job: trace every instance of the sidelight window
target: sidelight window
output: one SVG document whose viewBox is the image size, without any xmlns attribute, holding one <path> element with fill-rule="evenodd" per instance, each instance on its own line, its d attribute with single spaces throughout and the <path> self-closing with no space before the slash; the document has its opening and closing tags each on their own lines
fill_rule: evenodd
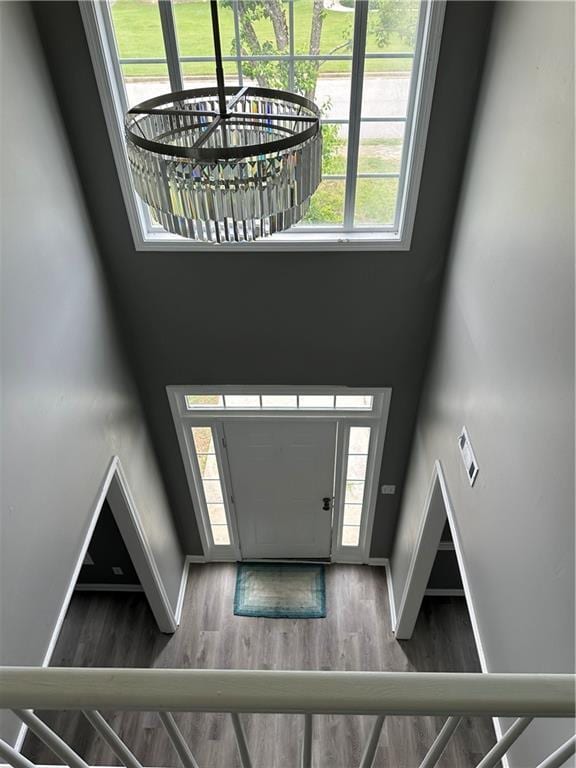
<svg viewBox="0 0 576 768">
<path fill-rule="evenodd" d="M 352 426 L 349 430 L 346 471 L 344 506 L 341 545 L 347 547 L 359 547 L 363 509 L 366 495 L 366 482 L 370 444 L 371 428 Z"/>
<path fill-rule="evenodd" d="M 224 500 L 224 493 L 220 473 L 218 457 L 216 452 L 214 430 L 209 426 L 192 427 L 193 442 L 202 486 L 203 499 L 206 509 L 212 541 L 215 546 L 230 546 L 230 537 Z"/>
</svg>

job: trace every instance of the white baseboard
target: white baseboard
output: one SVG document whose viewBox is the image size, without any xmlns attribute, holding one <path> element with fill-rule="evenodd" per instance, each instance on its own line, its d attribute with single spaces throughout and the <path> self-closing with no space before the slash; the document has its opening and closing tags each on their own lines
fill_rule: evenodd
<svg viewBox="0 0 576 768">
<path fill-rule="evenodd" d="M 390 613 L 391 628 L 393 633 L 395 633 L 397 622 L 397 615 L 393 585 L 390 561 L 387 559 L 386 568 L 387 585 L 388 593 L 388 598 Z"/>
<path fill-rule="evenodd" d="M 124 592 L 144 592 L 142 585 L 138 584 L 117 584 L 95 583 L 94 584 L 87 583 L 83 584 L 76 584 L 74 591 L 87 591 Z"/>
<path fill-rule="evenodd" d="M 368 565 L 385 567 L 386 571 L 386 576 L 391 627 L 393 634 L 396 630 L 397 616 L 393 588 L 391 571 L 389 558 L 383 557 L 369 557 L 366 563 Z"/>
<path fill-rule="evenodd" d="M 197 563 L 206 563 L 204 555 L 187 555 L 184 559 L 181 581 L 175 613 L 175 617 L 177 625 L 180 624 L 187 583 L 190 564 Z"/>
</svg>

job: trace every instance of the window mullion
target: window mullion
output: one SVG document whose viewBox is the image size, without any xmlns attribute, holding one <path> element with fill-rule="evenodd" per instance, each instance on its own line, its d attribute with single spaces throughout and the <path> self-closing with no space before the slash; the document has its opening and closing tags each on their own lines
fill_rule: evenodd
<svg viewBox="0 0 576 768">
<path fill-rule="evenodd" d="M 400 174 L 396 202 L 394 225 L 397 231 L 400 225 L 400 218 L 406 187 L 406 172 L 408 159 L 413 142 L 413 135 L 415 131 L 415 124 L 414 117 L 417 87 L 421 76 L 421 70 L 425 64 L 423 55 L 424 35 L 431 11 L 430 2 L 421 2 L 420 6 L 416 42 L 411 76 L 404 136 L 402 150 Z M 410 129 L 410 135 L 407 135 L 407 128 Z"/>
<path fill-rule="evenodd" d="M 355 4 L 353 42 L 353 51 L 351 81 L 351 92 L 348 135 L 348 147 L 344 215 L 344 229 L 349 230 L 353 229 L 356 187 L 362 102 L 365 54 L 368 16 L 368 0 L 358 0 Z"/>
<path fill-rule="evenodd" d="M 237 60 L 237 69 L 239 85 L 243 87 L 243 81 L 242 64 L 241 59 L 242 55 L 240 33 L 240 22 L 239 17 L 238 2 L 231 3 L 233 7 L 235 38 L 235 44 Z"/>
<path fill-rule="evenodd" d="M 172 91 L 179 91 L 183 89 L 181 68 L 180 65 L 177 40 L 175 29 L 172 0 L 158 0 L 158 4 L 161 22 L 165 50 L 168 70 L 170 81 Z"/>
</svg>

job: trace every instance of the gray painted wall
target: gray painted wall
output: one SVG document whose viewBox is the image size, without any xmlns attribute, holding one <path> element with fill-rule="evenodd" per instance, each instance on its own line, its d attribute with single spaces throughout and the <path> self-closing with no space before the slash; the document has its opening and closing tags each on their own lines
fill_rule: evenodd
<svg viewBox="0 0 576 768">
<path fill-rule="evenodd" d="M 36 2 L 35 13 L 112 291 L 121 326 L 186 552 L 199 554 L 201 547 L 165 388 L 169 384 L 322 384 L 393 387 L 381 481 L 398 486 L 397 496 L 379 496 L 371 554 L 382 557 L 389 554 L 441 284 L 491 15 L 490 3 L 448 3 L 438 76 L 411 252 L 266 253 L 262 251 L 231 253 L 212 247 L 201 253 L 135 252 L 117 178 L 79 13 L 74 2 Z"/>
<path fill-rule="evenodd" d="M 420 412 L 392 561 L 395 602 L 400 601 L 435 458 L 442 463 L 455 512 L 488 668 L 495 672 L 571 672 L 574 666 L 574 103 L 573 99 L 574 5 L 545 2 L 498 3 L 453 245 L 445 301 L 431 370 Z M 560 734 L 568 735 L 568 725 L 549 724 L 526 731 L 514 752 L 513 766 L 535 765 Z M 474 488 L 470 488 L 458 454 L 457 437 L 463 424 L 467 425 L 480 469 Z"/>
<path fill-rule="evenodd" d="M 0 664 L 39 665 L 43 660 L 105 475 L 114 454 L 120 457 L 172 605 L 176 604 L 183 562 L 167 502 L 137 399 L 119 357 L 91 228 L 28 3 L 1 3 L 2 99 L 2 244 L 2 360 L 2 495 Z M 14 728 L 5 733 L 13 738 Z"/>
</svg>

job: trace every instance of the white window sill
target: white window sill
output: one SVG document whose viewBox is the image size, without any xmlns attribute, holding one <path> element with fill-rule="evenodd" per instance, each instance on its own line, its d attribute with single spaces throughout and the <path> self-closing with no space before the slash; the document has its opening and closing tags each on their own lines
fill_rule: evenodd
<svg viewBox="0 0 576 768">
<path fill-rule="evenodd" d="M 277 234 L 251 242 L 217 244 L 209 242 L 198 242 L 170 235 L 165 232 L 147 233 L 143 238 L 140 232 L 134 233 L 137 251 L 205 251 L 211 248 L 228 251 L 248 250 L 281 251 L 332 251 L 336 250 L 349 251 L 365 250 L 384 251 L 405 251 L 410 249 L 410 241 L 408 237 L 402 238 L 395 232 L 372 231 L 338 232 L 308 232 L 298 230 Z"/>
</svg>

